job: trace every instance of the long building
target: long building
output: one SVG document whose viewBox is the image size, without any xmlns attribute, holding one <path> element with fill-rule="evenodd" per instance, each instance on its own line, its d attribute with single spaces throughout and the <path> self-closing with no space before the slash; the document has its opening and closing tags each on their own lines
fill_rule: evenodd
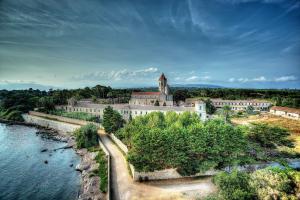
<svg viewBox="0 0 300 200">
<path fill-rule="evenodd" d="M 281 116 L 287 118 L 293 119 L 300 120 L 300 109 L 284 107 L 277 106 L 274 106 L 270 109 L 270 113 L 276 115 Z"/>
<path fill-rule="evenodd" d="M 211 100 L 213 104 L 216 108 L 221 108 L 226 105 L 232 107 L 230 108 L 234 111 L 242 111 L 246 110 L 248 106 L 252 106 L 253 107 L 255 111 L 268 111 L 272 104 L 271 102 L 264 100 L 257 100 L 253 99 L 249 100 L 231 100 L 215 99 L 211 99 Z M 185 104 L 189 105 L 193 105 L 195 101 L 197 101 L 201 98 L 187 98 Z"/>
</svg>

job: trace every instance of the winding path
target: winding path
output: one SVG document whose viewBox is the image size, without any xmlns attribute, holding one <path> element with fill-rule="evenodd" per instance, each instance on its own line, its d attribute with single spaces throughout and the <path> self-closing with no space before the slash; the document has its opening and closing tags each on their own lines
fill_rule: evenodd
<svg viewBox="0 0 300 200">
<path fill-rule="evenodd" d="M 106 147 L 111 155 L 111 179 L 112 183 L 111 187 L 112 191 L 112 200 L 132 200 L 151 199 L 155 200 L 184 199 L 193 199 L 205 196 L 210 193 L 214 192 L 216 189 L 212 183 L 210 178 L 187 180 L 165 181 L 159 181 L 143 183 L 135 182 L 131 179 L 125 158 L 121 152 L 118 148 L 105 133 L 99 133 L 100 137 L 103 143 Z"/>
</svg>

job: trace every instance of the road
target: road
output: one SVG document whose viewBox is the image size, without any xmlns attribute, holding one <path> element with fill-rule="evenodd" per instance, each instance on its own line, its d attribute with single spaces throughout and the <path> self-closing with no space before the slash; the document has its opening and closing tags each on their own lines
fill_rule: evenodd
<svg viewBox="0 0 300 200">
<path fill-rule="evenodd" d="M 216 191 L 215 187 L 212 183 L 210 178 L 198 179 L 197 180 L 191 179 L 187 180 L 165 181 L 152 181 L 145 183 L 134 182 L 131 177 L 128 169 L 126 159 L 118 148 L 111 140 L 107 135 L 102 133 L 100 136 L 101 140 L 108 150 L 111 156 L 111 179 L 112 183 L 111 187 L 112 191 L 112 200 L 139 200 L 143 199 L 147 200 L 151 200 L 188 199 L 193 199 L 205 196 L 210 193 Z"/>
</svg>

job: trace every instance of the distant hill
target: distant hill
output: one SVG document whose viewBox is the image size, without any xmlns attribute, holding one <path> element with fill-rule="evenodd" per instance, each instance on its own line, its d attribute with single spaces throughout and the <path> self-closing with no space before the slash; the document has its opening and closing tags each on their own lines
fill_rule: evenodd
<svg viewBox="0 0 300 200">
<path fill-rule="evenodd" d="M 171 85 L 171 87 L 182 88 L 225 88 L 223 87 L 218 85 L 204 84 L 173 84 L 175 85 Z"/>
</svg>

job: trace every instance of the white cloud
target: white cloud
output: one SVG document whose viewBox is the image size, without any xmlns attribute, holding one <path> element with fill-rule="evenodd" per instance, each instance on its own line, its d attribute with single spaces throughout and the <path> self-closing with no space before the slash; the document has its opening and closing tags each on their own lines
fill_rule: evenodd
<svg viewBox="0 0 300 200">
<path fill-rule="evenodd" d="M 297 80 L 297 77 L 296 77 L 292 75 L 293 76 L 283 76 L 275 78 L 275 81 L 278 82 L 282 82 L 293 81 Z"/>
<path fill-rule="evenodd" d="M 231 82 L 235 82 L 235 78 L 231 78 L 227 81 Z"/>
<path fill-rule="evenodd" d="M 263 76 L 259 76 L 261 77 L 253 78 L 252 81 L 259 82 L 264 82 L 268 80 Z"/>
<path fill-rule="evenodd" d="M 242 78 L 244 77 L 238 78 L 233 78 L 233 77 L 228 79 L 228 82 L 239 82 L 243 83 L 252 82 L 282 82 L 293 81 L 298 80 L 298 78 L 294 76 L 284 76 L 278 77 L 271 79 L 269 79 L 264 76 L 258 76 L 260 77 L 250 78 Z"/>
<path fill-rule="evenodd" d="M 110 80 L 114 81 L 129 80 L 143 79 L 155 76 L 158 76 L 159 71 L 158 68 L 152 67 L 150 67 L 145 69 L 139 70 L 131 70 L 125 69 L 114 71 L 106 72 L 100 71 L 102 72 L 95 72 L 74 76 L 73 75 L 72 80 L 79 81 L 97 81 Z"/>
<path fill-rule="evenodd" d="M 197 76 L 192 76 L 188 78 L 187 77 L 186 81 L 190 82 L 198 80 L 200 78 Z"/>
</svg>

